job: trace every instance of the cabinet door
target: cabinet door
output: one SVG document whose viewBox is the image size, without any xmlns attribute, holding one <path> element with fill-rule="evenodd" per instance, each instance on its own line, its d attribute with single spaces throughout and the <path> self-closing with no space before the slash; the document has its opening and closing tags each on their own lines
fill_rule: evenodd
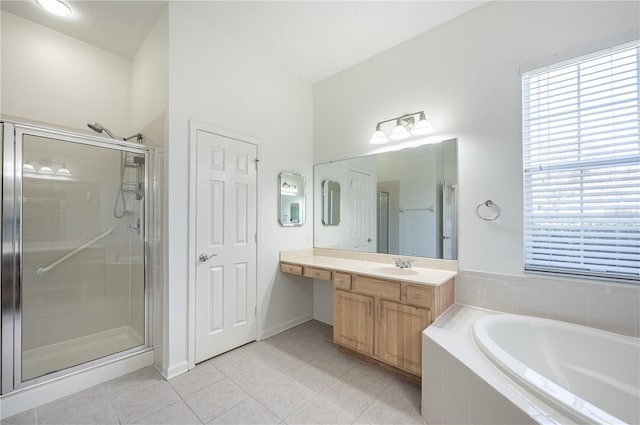
<svg viewBox="0 0 640 425">
<path fill-rule="evenodd" d="M 372 297 L 365 296 L 336 289 L 334 289 L 334 342 L 346 347 L 363 353 L 372 356 L 373 354 L 373 331 L 374 327 L 373 318 L 373 313 L 374 301 Z"/>
<path fill-rule="evenodd" d="M 428 309 L 404 305 L 388 301 L 380 300 L 377 306 L 376 316 L 376 357 L 387 363 L 417 375 L 421 375 L 421 340 L 422 332 L 430 323 L 431 313 Z"/>
</svg>

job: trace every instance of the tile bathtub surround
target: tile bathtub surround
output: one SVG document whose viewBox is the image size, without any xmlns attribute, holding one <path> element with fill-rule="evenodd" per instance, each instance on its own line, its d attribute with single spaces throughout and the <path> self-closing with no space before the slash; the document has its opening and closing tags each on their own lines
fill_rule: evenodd
<svg viewBox="0 0 640 425">
<path fill-rule="evenodd" d="M 162 424 L 166 425 L 215 424 L 316 424 L 320 423 L 343 424 L 424 424 L 420 411 L 420 387 L 405 381 L 386 371 L 358 361 L 340 352 L 332 342 L 332 327 L 316 321 L 310 321 L 266 340 L 249 344 L 200 364 L 192 370 L 166 382 L 153 367 L 143 369 L 62 399 L 3 420 L 2 424 L 79 424 Z"/>
<path fill-rule="evenodd" d="M 520 276 L 513 276 L 461 270 L 456 277 L 456 303 L 485 308 L 505 312 L 528 315 L 565 321 L 597 328 L 608 331 L 636 337 L 640 337 L 640 285 L 612 283 L 572 279 L 549 278 L 538 275 Z"/>
</svg>

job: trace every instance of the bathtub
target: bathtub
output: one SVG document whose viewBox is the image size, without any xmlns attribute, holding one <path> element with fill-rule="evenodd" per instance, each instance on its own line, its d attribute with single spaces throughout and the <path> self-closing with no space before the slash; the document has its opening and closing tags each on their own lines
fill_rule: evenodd
<svg viewBox="0 0 640 425">
<path fill-rule="evenodd" d="M 480 318 L 475 322 L 473 332 L 474 340 L 484 354 L 507 375 L 539 396 L 546 402 L 579 423 L 617 424 L 621 423 L 640 424 L 640 339 L 611 333 L 583 326 L 553 320 L 507 314 L 498 314 Z"/>
</svg>

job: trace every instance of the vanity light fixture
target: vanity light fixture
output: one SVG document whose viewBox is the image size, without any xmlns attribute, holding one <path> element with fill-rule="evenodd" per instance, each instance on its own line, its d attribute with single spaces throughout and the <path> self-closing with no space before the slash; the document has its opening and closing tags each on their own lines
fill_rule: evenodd
<svg viewBox="0 0 640 425">
<path fill-rule="evenodd" d="M 40 178 L 54 178 L 59 177 L 65 180 L 72 176 L 71 172 L 64 163 L 53 161 L 47 158 L 42 158 L 40 159 L 32 159 L 24 161 L 22 168 L 23 172 L 28 174 L 32 177 L 36 177 L 38 175 L 46 175 Z M 37 163 L 37 166 L 34 166 L 33 163 Z"/>
<path fill-rule="evenodd" d="M 381 124 L 377 124 L 376 129 L 369 142 L 371 144 L 383 144 L 389 141 L 386 135 L 381 129 Z"/>
<path fill-rule="evenodd" d="M 285 195 L 294 195 L 298 194 L 297 186 L 283 182 L 282 187 L 281 193 Z"/>
<path fill-rule="evenodd" d="M 57 174 L 60 175 L 66 176 L 70 176 L 71 174 L 69 170 L 64 163 L 61 168 L 58 169 Z"/>
<path fill-rule="evenodd" d="M 72 10 L 67 4 L 60 0 L 36 0 L 39 6 L 40 6 L 48 12 L 54 15 L 61 17 L 67 17 L 72 14 Z"/>
<path fill-rule="evenodd" d="M 433 128 L 426 118 L 424 111 L 419 111 L 414 113 L 408 114 L 382 121 L 377 123 L 375 132 L 374 133 L 369 141 L 370 144 L 384 144 L 390 139 L 396 141 L 405 140 L 413 136 L 423 136 L 433 131 Z M 382 124 L 393 121 L 397 122 L 396 125 L 388 138 L 381 128 Z M 419 116 L 418 121 L 415 121 L 415 116 Z"/>
<path fill-rule="evenodd" d="M 53 174 L 53 171 L 51 167 L 47 165 L 43 165 L 38 171 L 39 173 L 46 174 Z"/>
<path fill-rule="evenodd" d="M 395 141 L 408 139 L 411 135 L 407 128 L 412 126 L 413 118 L 412 116 L 410 122 L 408 119 L 404 120 L 399 118 L 396 121 L 396 126 L 392 132 L 389 137 L 390 139 Z"/>
</svg>

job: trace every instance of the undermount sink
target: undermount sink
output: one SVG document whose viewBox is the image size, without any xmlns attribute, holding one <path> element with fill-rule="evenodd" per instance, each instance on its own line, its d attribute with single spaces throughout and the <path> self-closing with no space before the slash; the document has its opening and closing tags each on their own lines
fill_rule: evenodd
<svg viewBox="0 0 640 425">
<path fill-rule="evenodd" d="M 418 272 L 411 269 L 408 269 L 396 267 L 376 267 L 374 270 L 377 272 L 385 274 L 398 275 L 414 275 L 418 274 Z"/>
</svg>

